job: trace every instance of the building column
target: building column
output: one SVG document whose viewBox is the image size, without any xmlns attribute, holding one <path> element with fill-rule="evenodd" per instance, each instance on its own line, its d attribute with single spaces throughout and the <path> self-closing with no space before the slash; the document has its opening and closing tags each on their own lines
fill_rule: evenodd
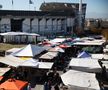
<svg viewBox="0 0 108 90">
<path fill-rule="evenodd" d="M 35 19 L 31 18 L 30 21 L 30 33 L 32 33 L 32 21 Z"/>
<path fill-rule="evenodd" d="M 61 19 L 61 30 L 64 31 L 65 31 L 65 25 L 66 27 L 65 23 L 65 19 L 63 19 L 65 18 Z"/>
<path fill-rule="evenodd" d="M 65 18 L 65 34 L 67 31 L 67 18 Z"/>
<path fill-rule="evenodd" d="M 58 25 L 58 21 L 61 19 L 59 18 L 58 17 L 57 22 L 57 32 L 60 32 L 58 30 L 59 30 L 58 26 L 59 27 Z"/>
<path fill-rule="evenodd" d="M 58 30 L 58 20 L 60 19 L 56 19 L 57 24 L 56 25 L 56 33 Z"/>
<path fill-rule="evenodd" d="M 1 17 L 0 19 L 0 34 L 1 32 Z"/>
<path fill-rule="evenodd" d="M 50 22 L 49 19 L 51 18 L 46 18 L 45 27 L 46 30 L 44 32 L 48 34 L 47 37 L 50 33 L 51 34 L 50 24 L 52 24 L 48 22 Z"/>
<path fill-rule="evenodd" d="M 1 32 L 7 32 L 11 31 L 11 29 L 10 18 L 3 18 L 0 20 L 1 28 Z"/>
<path fill-rule="evenodd" d="M 30 18 L 25 18 L 25 21 L 24 19 L 22 23 L 23 25 L 22 26 L 23 32 L 30 32 Z"/>
<path fill-rule="evenodd" d="M 52 21 L 52 25 L 51 23 L 52 27 L 52 34 L 53 32 L 53 18 Z"/>
<path fill-rule="evenodd" d="M 34 18 L 32 21 L 32 32 L 34 33 L 38 33 L 38 18 Z"/>
<path fill-rule="evenodd" d="M 54 18 L 52 18 L 52 31 L 54 35 L 54 30 L 53 23 L 54 25 L 53 21 L 56 19 Z"/>
<path fill-rule="evenodd" d="M 38 21 L 38 34 L 40 34 L 40 22 L 42 19 L 43 18 L 39 18 Z"/>
</svg>

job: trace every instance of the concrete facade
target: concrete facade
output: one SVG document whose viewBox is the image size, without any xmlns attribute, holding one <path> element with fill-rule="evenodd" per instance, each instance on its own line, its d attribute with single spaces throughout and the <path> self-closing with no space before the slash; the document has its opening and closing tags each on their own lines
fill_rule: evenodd
<svg viewBox="0 0 108 90">
<path fill-rule="evenodd" d="M 10 19 L 8 18 L 2 18 L 0 21 L 0 31 L 3 32 L 7 32 L 11 31 L 11 26 Z"/>
<path fill-rule="evenodd" d="M 22 26 L 21 30 L 17 30 L 20 32 L 20 31 L 25 32 L 36 33 L 44 35 L 45 34 L 54 34 L 59 33 L 66 32 L 66 28 L 67 26 L 70 27 L 70 26 L 72 27 L 74 22 L 72 18 L 70 19 L 71 18 L 61 17 L 63 18 L 59 17 L 45 17 L 41 18 L 37 17 L 39 18 L 35 17 L 37 18 L 24 18 L 24 20 L 22 20 L 22 24 L 21 28 Z M 13 31 L 11 29 L 11 19 L 13 18 L 9 18 L 10 17 L 6 18 L 2 18 L 0 21 L 0 31 L 1 33 L 5 32 L 9 32 Z M 22 17 L 19 18 L 22 19 Z"/>
<path fill-rule="evenodd" d="M 44 36 L 51 35 L 49 36 L 56 35 L 61 35 L 69 33 L 67 34 L 72 34 L 73 30 L 74 32 L 76 28 L 78 24 L 77 25 L 78 21 L 77 19 L 78 15 L 78 3 L 45 3 L 45 6 L 43 3 L 42 6 L 40 6 L 44 9 L 41 11 L 29 11 L 13 10 L 0 10 L 0 32 L 11 32 L 9 31 L 16 32 L 23 32 L 36 33 Z M 85 19 L 86 5 L 87 4 L 82 4 L 83 8 L 83 19 Z M 43 7 L 44 6 L 46 7 Z"/>
</svg>

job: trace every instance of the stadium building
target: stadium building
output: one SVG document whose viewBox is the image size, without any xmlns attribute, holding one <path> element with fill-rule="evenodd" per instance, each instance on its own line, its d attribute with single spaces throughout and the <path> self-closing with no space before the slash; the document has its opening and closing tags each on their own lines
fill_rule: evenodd
<svg viewBox="0 0 108 90">
<path fill-rule="evenodd" d="M 70 34 L 74 32 L 75 32 L 77 26 L 78 20 L 79 4 L 77 3 L 61 3 L 55 2 L 57 3 L 52 2 L 50 3 L 42 3 L 42 5 L 40 7 L 40 11 L 32 11 L 16 10 L 0 10 L 0 33 L 7 32 L 24 32 L 35 33 L 46 36 L 50 35 L 51 36 L 53 35 Z M 84 23 L 85 18 L 86 8 L 86 4 L 82 4 L 82 19 Z"/>
</svg>

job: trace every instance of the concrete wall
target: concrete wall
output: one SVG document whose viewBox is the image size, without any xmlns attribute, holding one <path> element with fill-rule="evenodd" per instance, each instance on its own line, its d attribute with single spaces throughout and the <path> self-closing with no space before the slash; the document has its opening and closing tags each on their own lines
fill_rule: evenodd
<svg viewBox="0 0 108 90">
<path fill-rule="evenodd" d="M 0 21 L 0 32 L 7 32 L 11 31 L 11 29 L 10 18 L 2 18 Z"/>
</svg>

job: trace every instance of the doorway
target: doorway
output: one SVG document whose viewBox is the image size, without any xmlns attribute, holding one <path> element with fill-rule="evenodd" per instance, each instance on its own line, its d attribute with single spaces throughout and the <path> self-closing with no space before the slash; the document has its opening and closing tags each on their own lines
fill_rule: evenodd
<svg viewBox="0 0 108 90">
<path fill-rule="evenodd" d="M 18 19 L 11 19 L 11 31 L 16 32 L 22 32 L 22 21 L 24 20 L 20 19 L 16 20 Z"/>
</svg>

